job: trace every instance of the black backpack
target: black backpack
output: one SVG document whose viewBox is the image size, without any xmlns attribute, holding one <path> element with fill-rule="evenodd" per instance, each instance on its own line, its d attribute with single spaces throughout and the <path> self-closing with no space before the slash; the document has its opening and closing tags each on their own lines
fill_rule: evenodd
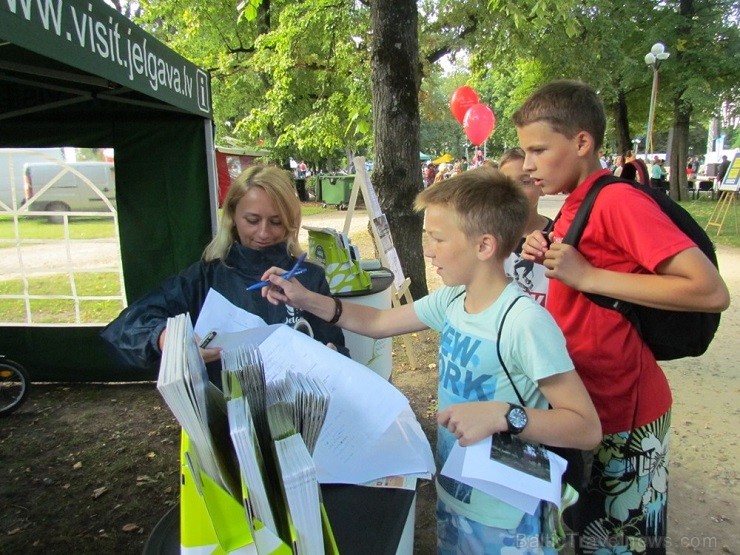
<svg viewBox="0 0 740 555">
<path fill-rule="evenodd" d="M 704 353 L 712 340 L 719 325 L 720 313 L 672 311 L 642 306 L 600 295 L 583 293 L 593 302 L 600 306 L 620 312 L 635 326 L 644 341 L 652 351 L 657 360 L 671 360 L 690 356 L 695 357 Z M 577 247 L 597 196 L 604 187 L 612 183 L 626 183 L 640 190 L 655 200 L 663 212 L 694 242 L 717 268 L 718 264 L 713 242 L 690 214 L 661 190 L 648 187 L 631 180 L 611 175 L 605 175 L 598 179 L 587 194 L 577 212 L 572 223 L 562 242 Z"/>
</svg>

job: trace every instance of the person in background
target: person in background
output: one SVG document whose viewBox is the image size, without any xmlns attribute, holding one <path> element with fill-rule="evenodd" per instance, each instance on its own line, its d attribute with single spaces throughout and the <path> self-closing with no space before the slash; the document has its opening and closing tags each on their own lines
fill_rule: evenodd
<svg viewBox="0 0 740 555">
<path fill-rule="evenodd" d="M 700 166 L 700 162 L 698 157 L 697 156 L 693 156 L 691 161 L 692 167 L 692 172 L 694 175 L 698 175 Z"/>
<path fill-rule="evenodd" d="M 721 185 L 724 178 L 729 168 L 730 164 L 727 156 L 723 155 L 717 171 L 716 181 L 718 186 Z"/>
<path fill-rule="evenodd" d="M 223 210 L 216 235 L 206 247 L 201 259 L 131 304 L 114 320 L 102 330 L 101 336 L 109 345 L 115 357 L 122 365 L 140 368 L 152 368 L 159 364 L 166 337 L 167 318 L 188 312 L 194 325 L 209 291 L 213 289 L 233 304 L 260 317 L 268 324 L 285 323 L 293 326 L 307 322 L 312 330 L 314 338 L 347 354 L 343 332 L 310 313 L 270 304 L 256 291 L 247 291 L 247 287 L 259 281 L 266 270 L 275 266 L 290 269 L 301 252 L 298 237 L 301 221 L 301 208 L 289 173 L 277 167 L 251 166 L 232 182 L 223 204 Z M 295 278 L 308 288 L 327 295 L 330 291 L 323 268 L 310 262 L 304 262 L 306 272 Z M 210 380 L 220 386 L 220 348 L 199 349 L 208 368 Z"/>
<path fill-rule="evenodd" d="M 521 256 L 522 247 L 527 236 L 535 230 L 539 230 L 546 235 L 552 230 L 553 222 L 550 218 L 539 213 L 538 206 L 540 198 L 543 194 L 542 189 L 536 186 L 528 173 L 523 168 L 525 153 L 519 148 L 513 148 L 504 152 L 499 160 L 499 168 L 501 172 L 509 177 L 517 183 L 527 198 L 529 207 L 529 213 L 522 237 L 513 251 L 506 260 L 504 267 L 507 275 L 513 278 L 521 288 L 541 305 L 545 306 L 548 287 L 548 280 L 545 274 L 545 267 Z"/>
<path fill-rule="evenodd" d="M 424 186 L 427 187 L 433 183 L 436 177 L 437 171 L 433 163 L 430 160 L 426 165 L 424 169 Z"/>
<path fill-rule="evenodd" d="M 471 168 L 477 167 L 481 165 L 484 161 L 485 157 L 483 152 L 481 149 L 477 149 L 475 154 L 471 160 L 470 164 Z"/>
<path fill-rule="evenodd" d="M 435 176 L 433 183 L 437 183 L 443 180 L 447 177 L 448 165 L 445 163 L 441 163 Z"/>
<path fill-rule="evenodd" d="M 610 173 L 599 165 L 598 152 L 604 140 L 606 117 L 603 105 L 593 88 L 579 81 L 560 80 L 545 85 L 530 96 L 513 116 L 520 144 L 526 155 L 523 168 L 546 194 L 569 193 L 548 238 L 540 230 L 529 234 L 521 256 L 545 265 L 550 280 L 547 307 L 565 335 L 572 359 L 598 410 L 604 435 L 594 455 L 591 482 L 576 505 L 566 513 L 577 539 L 577 553 L 630 553 L 665 554 L 667 545 L 668 464 L 672 398 L 667 378 L 634 326 L 622 314 L 594 303 L 583 293 L 599 294 L 637 304 L 671 310 L 722 312 L 729 304 L 729 292 L 716 267 L 686 235 L 681 232 L 650 196 L 628 184 L 612 183 L 599 193 L 577 249 L 562 242 L 584 198 L 597 179 Z"/>
<path fill-rule="evenodd" d="M 654 156 L 653 163 L 651 167 L 650 174 L 650 186 L 652 187 L 664 189 L 664 183 L 667 173 L 663 166 L 663 162 L 658 156 Z"/>
<path fill-rule="evenodd" d="M 625 162 L 625 157 L 622 155 L 618 155 L 615 159 L 614 165 L 612 171 L 615 176 L 621 176 Z"/>
</svg>

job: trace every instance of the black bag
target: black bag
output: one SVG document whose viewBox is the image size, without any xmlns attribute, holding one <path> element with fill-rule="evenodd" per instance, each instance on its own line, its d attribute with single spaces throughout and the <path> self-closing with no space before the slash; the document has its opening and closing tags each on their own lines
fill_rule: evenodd
<svg viewBox="0 0 740 555">
<path fill-rule="evenodd" d="M 593 459 L 593 451 L 589 451 L 573 448 L 555 447 L 543 445 L 549 450 L 559 455 L 567 461 L 567 467 L 562 479 L 563 483 L 567 483 L 572 487 L 580 494 L 585 491 L 590 479 Z M 497 343 L 496 347 L 498 359 L 512 386 L 521 406 L 525 407 L 526 403 L 516 387 L 506 366 L 501 355 L 500 348 L 503 327 L 506 317 L 517 301 L 524 296 L 518 296 L 512 302 L 503 314 L 497 334 Z"/>
<path fill-rule="evenodd" d="M 657 360 L 671 360 L 691 356 L 698 356 L 704 353 L 712 340 L 719 325 L 720 313 L 672 311 L 638 305 L 596 294 L 583 293 L 593 302 L 600 306 L 620 312 L 633 324 Z M 685 209 L 675 202 L 662 190 L 644 186 L 634 181 L 606 174 L 598 179 L 585 197 L 562 242 L 577 247 L 586 225 L 598 193 L 606 186 L 612 183 L 626 183 L 640 190 L 652 198 L 677 227 L 693 240 L 714 265 L 718 266 L 714 245 L 706 233 Z"/>
</svg>

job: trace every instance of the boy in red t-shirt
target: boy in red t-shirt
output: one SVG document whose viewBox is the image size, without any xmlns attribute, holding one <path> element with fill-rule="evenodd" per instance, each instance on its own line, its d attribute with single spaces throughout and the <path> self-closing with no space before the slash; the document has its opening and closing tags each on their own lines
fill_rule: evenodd
<svg viewBox="0 0 740 555">
<path fill-rule="evenodd" d="M 538 230 L 529 235 L 523 249 L 523 257 L 545 264 L 550 282 L 546 305 L 565 335 L 571 357 L 594 402 L 601 420 L 604 437 L 595 454 L 591 483 L 570 516 L 579 553 L 624 546 L 628 552 L 641 545 L 648 554 L 666 552 L 668 442 L 670 427 L 671 392 L 665 375 L 633 326 L 618 312 L 594 304 L 582 293 L 595 293 L 643 305 L 672 310 L 723 311 L 729 304 L 729 292 L 719 273 L 698 247 L 672 223 L 651 198 L 628 184 L 612 184 L 600 192 L 577 249 L 561 242 L 586 194 L 597 178 L 610 172 L 602 168 L 598 157 L 606 126 L 604 107 L 594 90 L 583 82 L 562 80 L 549 83 L 535 92 L 513 116 L 520 143 L 526 155 L 523 168 L 546 194 L 569 193 L 549 238 Z"/>
</svg>

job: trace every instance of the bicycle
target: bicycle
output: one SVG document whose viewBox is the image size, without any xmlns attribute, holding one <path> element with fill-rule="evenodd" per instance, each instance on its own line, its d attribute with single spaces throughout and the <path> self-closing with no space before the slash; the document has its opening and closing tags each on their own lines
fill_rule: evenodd
<svg viewBox="0 0 740 555">
<path fill-rule="evenodd" d="M 20 407 L 25 401 L 29 393 L 31 381 L 28 373 L 24 367 L 0 354 L 0 416 L 5 416 L 10 414 Z"/>
</svg>

